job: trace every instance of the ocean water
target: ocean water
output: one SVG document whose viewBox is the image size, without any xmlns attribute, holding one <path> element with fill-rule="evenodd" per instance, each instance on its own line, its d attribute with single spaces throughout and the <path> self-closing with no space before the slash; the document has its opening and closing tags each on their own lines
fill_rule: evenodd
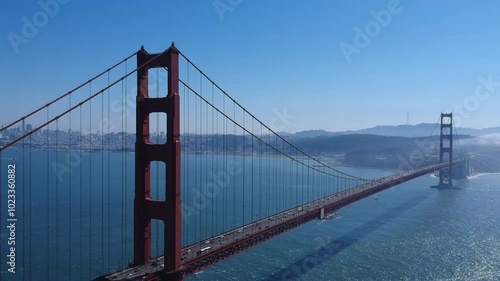
<svg viewBox="0 0 500 281">
<path fill-rule="evenodd" d="M 500 280 L 500 174 L 484 174 L 457 183 L 461 190 L 439 190 L 428 188 L 438 180 L 430 175 L 413 180 L 341 209 L 332 220 L 315 221 L 298 228 L 192 276 L 187 280 Z M 132 153 L 104 153 L 31 151 L 26 150 L 5 150 L 1 155 L 1 217 L 1 280 L 89 280 L 124 267 L 132 259 L 134 162 Z M 268 214 L 335 191 L 335 184 L 318 177 L 297 183 L 297 177 L 305 172 L 282 159 L 257 157 L 244 158 L 221 156 L 183 155 L 183 203 L 193 208 L 184 211 L 183 230 L 183 244 L 186 245 Z M 16 274 L 7 272 L 8 237 L 7 220 L 7 164 L 16 164 Z M 198 198 L 196 194 L 206 194 L 213 176 L 239 163 L 239 173 L 230 173 L 222 187 L 204 198 Z M 165 168 L 163 164 L 153 163 L 151 173 L 152 197 L 160 199 L 165 198 L 160 191 L 165 179 L 161 172 Z M 356 168 L 340 168 L 351 174 L 368 178 L 376 178 L 391 171 Z M 162 236 L 161 223 L 153 222 L 153 255 L 162 255 Z"/>
<path fill-rule="evenodd" d="M 455 183 L 463 189 L 457 190 L 439 190 L 428 188 L 438 180 L 431 176 L 424 176 L 377 194 L 379 199 L 371 197 L 341 209 L 334 219 L 312 222 L 254 248 L 227 261 L 195 275 L 187 280 L 374 280 L 500 280 L 500 174 L 483 174 Z"/>
</svg>

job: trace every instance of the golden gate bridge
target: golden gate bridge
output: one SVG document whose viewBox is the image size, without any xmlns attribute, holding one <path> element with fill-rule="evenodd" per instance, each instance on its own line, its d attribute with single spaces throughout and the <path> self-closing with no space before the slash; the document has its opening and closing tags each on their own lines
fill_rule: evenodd
<svg viewBox="0 0 500 281">
<path fill-rule="evenodd" d="M 3 127 L 0 151 L 2 197 L 11 196 L 3 184 L 11 178 L 4 166 L 16 164 L 16 185 L 15 193 L 19 243 L 17 265 L 24 280 L 180 280 L 313 220 L 326 218 L 336 210 L 394 186 L 426 174 L 439 172 L 438 188 L 453 188 L 453 176 L 467 176 L 467 160 L 453 151 L 453 117 L 451 113 L 441 113 L 439 161 L 424 164 L 381 178 L 367 179 L 346 173 L 322 161 L 278 134 L 227 93 L 173 45 L 162 53 L 151 54 L 142 48 L 84 83 Z M 3 221 L 10 215 L 3 206 L 0 216 Z M 136 92 L 135 100 L 126 96 L 129 91 Z M 130 68 L 130 61 L 135 58 L 136 66 Z"/>
</svg>

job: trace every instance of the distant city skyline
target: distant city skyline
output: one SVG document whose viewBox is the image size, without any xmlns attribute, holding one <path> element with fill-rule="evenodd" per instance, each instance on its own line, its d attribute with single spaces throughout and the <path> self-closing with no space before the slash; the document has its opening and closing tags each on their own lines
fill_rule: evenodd
<svg viewBox="0 0 500 281">
<path fill-rule="evenodd" d="M 194 3 L 185 1 L 170 3 L 158 1 L 145 5 L 129 2 L 117 4 L 97 1 L 42 0 L 38 2 L 23 3 L 10 1 L 3 3 L 0 48 L 4 65 L 0 77 L 4 102 L 0 103 L 1 123 L 6 124 L 64 93 L 143 46 L 150 52 L 160 52 L 168 47 L 171 41 L 224 89 L 258 118 L 279 131 L 294 132 L 318 129 L 329 131 L 357 130 L 380 125 L 406 125 L 409 111 L 411 124 L 434 123 L 441 112 L 454 111 L 457 126 L 475 128 L 498 127 L 497 108 L 500 103 L 500 73 L 498 69 L 500 40 L 500 18 L 495 14 L 500 8 L 500 3 L 490 0 L 479 3 L 467 1 L 443 1 L 435 2 L 384 0 L 355 2 L 319 1 L 313 4 L 299 1 L 243 1 L 218 7 L 213 1 Z M 135 93 L 129 89 L 126 100 L 135 101 Z M 147 20 L 136 21 L 138 15 L 147 15 Z M 96 117 L 93 131 L 103 117 Z M 44 118 L 29 122 L 34 126 Z M 130 70 L 135 64 L 135 59 L 129 63 Z M 127 130 L 135 129 L 130 122 Z M 75 115 L 72 122 L 79 118 Z"/>
</svg>

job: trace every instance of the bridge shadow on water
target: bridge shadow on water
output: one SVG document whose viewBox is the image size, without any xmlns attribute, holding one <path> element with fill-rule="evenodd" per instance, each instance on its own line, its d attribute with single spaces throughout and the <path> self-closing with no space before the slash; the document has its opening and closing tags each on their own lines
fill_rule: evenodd
<svg viewBox="0 0 500 281">
<path fill-rule="evenodd" d="M 277 281 L 294 279 L 298 279 L 305 274 L 323 263 L 358 241 L 364 238 L 382 226 L 391 221 L 413 207 L 419 204 L 427 198 L 427 196 L 417 196 L 382 214 L 333 241 L 326 241 L 315 251 L 300 259 L 268 277 L 264 281 Z"/>
</svg>

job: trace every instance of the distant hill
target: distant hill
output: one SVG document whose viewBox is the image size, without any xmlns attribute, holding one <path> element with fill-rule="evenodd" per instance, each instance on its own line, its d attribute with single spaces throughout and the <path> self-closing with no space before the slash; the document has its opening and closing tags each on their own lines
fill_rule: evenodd
<svg viewBox="0 0 500 281">
<path fill-rule="evenodd" d="M 386 136 L 412 137 L 424 137 L 439 133 L 439 127 L 435 124 L 425 123 L 415 125 L 400 125 L 396 126 L 384 125 L 355 131 L 351 131 L 339 132 L 342 134 L 370 134 Z"/>
<path fill-rule="evenodd" d="M 303 131 L 295 133 L 294 136 L 299 137 L 312 137 L 325 136 L 329 136 L 338 135 L 338 133 L 330 132 L 323 130 L 306 130 L 308 131 Z"/>
<path fill-rule="evenodd" d="M 318 155 L 324 153 L 346 153 L 360 150 L 381 151 L 387 149 L 407 150 L 415 147 L 415 141 L 412 139 L 404 137 L 392 137 L 369 134 L 345 134 L 347 135 L 327 136 L 320 136 L 308 138 L 297 138 L 294 142 L 295 145 L 314 155 Z"/>
<path fill-rule="evenodd" d="M 289 133 L 282 135 L 287 137 L 296 138 L 311 137 L 356 134 L 367 134 L 384 136 L 407 137 L 428 137 L 432 134 L 436 135 L 439 134 L 439 125 L 427 123 L 423 123 L 415 125 L 399 125 L 395 126 L 387 125 L 383 125 L 365 129 L 335 132 L 331 132 L 323 130 L 310 130 L 298 132 L 294 134 L 289 134 Z M 490 134 L 500 134 L 500 127 L 480 129 L 466 128 L 458 127 L 454 133 L 463 135 L 478 136 Z"/>
<path fill-rule="evenodd" d="M 406 169 L 436 163 L 439 159 L 439 138 L 437 131 L 431 138 L 428 133 L 421 137 L 387 136 L 372 134 L 352 133 L 336 133 L 319 130 L 313 130 L 294 134 L 282 135 L 295 146 L 310 155 L 324 159 L 330 163 L 353 166 L 395 169 Z M 184 153 L 195 154 L 226 153 L 240 155 L 258 154 L 265 155 L 276 155 L 274 147 L 287 153 L 296 150 L 291 149 L 278 138 L 272 135 L 263 135 L 258 137 L 270 145 L 262 145 L 249 135 L 207 135 L 185 134 L 180 137 Z M 473 137 L 466 135 L 456 134 L 453 139 L 457 142 L 454 148 L 455 156 L 469 155 L 475 172 L 500 172 L 500 134 L 490 134 Z M 408 133 L 412 127 L 419 128 L 412 133 L 423 132 L 428 124 L 422 124 L 414 126 L 381 126 L 367 130 L 389 133 Z M 461 131 L 476 133 L 490 132 L 491 130 L 465 130 Z"/>
</svg>

